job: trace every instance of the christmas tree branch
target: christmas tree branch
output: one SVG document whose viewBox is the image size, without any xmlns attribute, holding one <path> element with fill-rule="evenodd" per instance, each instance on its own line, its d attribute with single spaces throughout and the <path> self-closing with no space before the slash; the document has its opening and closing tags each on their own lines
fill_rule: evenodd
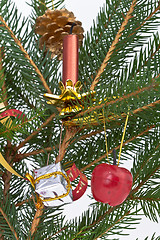
<svg viewBox="0 0 160 240">
<path fill-rule="evenodd" d="M 55 146 L 51 147 L 49 147 L 44 149 L 40 149 L 30 152 L 19 155 L 21 156 L 17 159 L 21 160 L 25 158 L 30 156 L 35 155 L 46 152 L 49 152 L 53 150 L 54 148 L 55 150 Z M 139 108 L 133 111 L 131 115 L 133 114 L 133 115 L 138 113 L 142 111 L 150 108 L 156 106 L 154 105 L 160 104 L 160 100 L 158 100 L 152 103 L 142 107 L 143 108 Z M 95 136 L 97 134 L 102 132 L 103 130 L 104 129 L 93 132 L 84 135 L 79 137 L 79 138 L 72 141 L 70 142 L 72 143 L 76 141 L 80 141 L 86 139 L 86 138 L 90 138 L 91 136 Z M 119 116 L 114 119 L 119 119 L 120 116 Z M 122 116 L 120 117 L 126 117 L 126 115 Z M 109 121 L 107 122 L 112 122 L 110 121 Z"/>
<path fill-rule="evenodd" d="M 138 91 L 135 91 L 126 95 L 124 95 L 121 97 L 111 101 L 103 103 L 97 106 L 91 107 L 91 108 L 79 113 L 79 114 L 76 115 L 76 119 L 77 118 L 84 115 L 85 114 L 87 114 L 91 112 L 102 108 L 113 104 L 117 102 L 120 102 L 124 100 L 125 99 L 127 99 L 134 96 L 137 96 L 143 92 L 146 91 L 150 90 L 157 87 L 158 86 L 160 86 L 154 82 L 154 79 L 158 78 L 159 76 L 160 78 L 160 74 L 158 74 L 153 80 L 151 85 L 150 83 L 150 85 L 137 90 Z"/>
<path fill-rule="evenodd" d="M 3 66 L 2 61 L 2 56 L 3 54 L 2 47 L 0 47 L 0 69 L 1 75 L 0 76 L 0 80 L 1 82 L 4 78 Z M 7 93 L 5 81 L 4 80 L 2 87 L 2 92 L 4 95 L 3 99 L 4 101 L 4 105 L 7 106 L 8 105 L 7 98 Z"/>
<path fill-rule="evenodd" d="M 41 153 L 50 152 L 54 149 L 55 149 L 55 146 L 51 147 L 48 147 L 43 149 L 39 149 L 34 151 L 18 155 L 14 162 L 15 162 L 19 161 L 30 156 L 33 156 Z M 70 142 L 71 143 L 72 143 L 76 141 L 80 141 L 95 135 L 103 131 L 103 129 L 101 130 L 97 130 L 99 131 L 92 132 L 83 136 L 79 136 L 81 137 Z M 124 142 L 123 146 L 127 144 L 129 142 L 144 134 L 150 130 L 151 129 L 155 127 L 155 125 L 152 126 L 135 137 L 134 137 L 129 140 L 125 142 Z M 92 162 L 90 166 L 90 164 L 85 167 L 80 170 L 83 171 L 84 171 L 92 165 L 92 164 Z M 106 154 L 104 154 L 104 155 L 99 158 L 101 159 L 98 159 L 98 162 L 102 160 L 102 159 L 106 157 Z M 112 153 L 113 149 L 109 151 L 109 154 Z M 115 148 L 115 149 L 119 149 L 120 145 Z M 63 142 L 63 146 L 64 148 L 64 144 Z M 95 163 L 95 162 L 93 163 L 94 165 Z M 60 162 L 62 159 L 61 157 L 61 159 Z M 67 145 L 69 145 L 68 143 Z M 96 159 L 95 161 L 97 161 Z M 66 140 L 66 137 L 65 138 Z M 63 156 L 64 158 L 64 155 Z"/>
<path fill-rule="evenodd" d="M 33 156 L 41 153 L 50 152 L 54 149 L 55 149 L 55 146 L 51 147 L 48 147 L 43 149 L 39 149 L 34 151 L 22 154 L 21 155 L 20 160 L 21 160 L 30 156 Z"/>
<path fill-rule="evenodd" d="M 135 200 L 140 200 L 153 202 L 151 201 L 158 201 L 156 202 L 160 201 L 160 198 L 156 198 L 148 197 L 150 198 L 143 196 L 145 197 L 139 197 L 131 195 L 129 195 L 128 199 Z"/>
<path fill-rule="evenodd" d="M 153 58 L 160 49 L 160 44 L 159 44 L 154 52 L 153 51 L 150 57 L 151 58 L 147 58 L 149 59 L 145 61 L 144 64 L 143 66 L 142 64 L 142 68 L 147 65 L 147 64 L 150 59 L 154 59 Z M 138 68 L 137 74 L 140 70 Z"/>
<path fill-rule="evenodd" d="M 59 153 L 56 159 L 56 163 L 57 163 L 63 160 L 63 159 L 65 155 L 65 153 L 70 143 L 72 138 L 74 137 L 78 130 L 75 126 L 75 128 L 73 127 L 68 127 L 70 128 L 66 128 L 66 131 L 65 136 L 63 140 L 62 144 L 60 144 L 59 151 Z"/>
<path fill-rule="evenodd" d="M 150 158 L 146 159 L 148 160 L 144 160 L 141 166 L 141 167 L 137 173 L 134 178 L 134 180 L 133 185 L 139 176 L 141 172 L 141 171 L 148 162 L 149 162 Z M 155 151 L 159 148 L 160 144 L 156 146 Z"/>
<path fill-rule="evenodd" d="M 88 226 L 87 230 L 88 230 L 100 222 L 104 219 L 106 215 L 108 215 L 118 208 L 117 206 L 115 207 L 110 207 L 108 211 L 107 211 L 96 220 L 90 225 Z"/>
<path fill-rule="evenodd" d="M 143 111 L 154 107 L 159 104 L 160 104 L 160 100 L 158 100 L 154 102 L 140 108 L 134 110 L 129 114 L 130 118 L 132 116 L 134 116 L 134 114 L 138 114 L 138 113 Z M 109 120 L 109 118 L 106 118 L 106 120 L 108 123 L 111 122 L 119 120 L 121 118 L 126 118 L 126 114 L 124 113 L 120 114 L 122 115 L 116 115 L 114 118 L 114 120 Z M 82 136 L 77 140 L 81 140 L 94 135 L 103 131 L 103 129 L 96 132 L 93 132 L 89 134 L 87 134 L 83 136 Z M 99 123 L 97 122 L 95 122 L 94 125 L 95 126 L 99 125 Z M 102 122 L 103 124 L 103 119 L 101 120 Z"/>
<path fill-rule="evenodd" d="M 136 114 L 144 110 L 146 110 L 150 108 L 154 107 L 158 104 L 160 104 L 160 100 L 158 100 L 154 102 L 142 107 L 137 109 L 133 111 L 133 114 Z"/>
<path fill-rule="evenodd" d="M 109 17 L 107 22 L 104 26 L 104 28 L 106 28 L 107 30 L 109 23 L 110 23 L 112 18 L 114 15 L 114 13 L 112 13 L 110 17 Z M 99 35 L 97 41 L 96 39 L 96 43 L 98 43 L 100 38 L 101 38 L 101 37 L 103 33 L 102 31 Z M 116 3 L 115 6 L 115 11 L 117 8 L 119 3 L 120 5 L 121 1 L 122 0 L 118 0 L 120 1 Z M 118 3 L 118 4 L 117 5 L 117 3 Z"/>
<path fill-rule="evenodd" d="M 100 234 L 97 238 L 94 239 L 97 240 L 103 236 L 105 234 L 111 230 L 114 226 L 120 222 L 127 216 L 130 214 L 130 211 L 129 211 L 126 213 L 114 223 L 104 232 Z"/>
<path fill-rule="evenodd" d="M 108 210 L 96 220 L 91 224 L 88 226 L 87 225 L 87 230 L 91 229 L 91 228 L 100 222 L 104 219 L 106 215 L 108 215 L 112 212 L 117 208 L 119 207 L 110 207 L 109 210 Z M 83 230 L 81 230 L 81 231 L 76 234 L 76 235 L 72 240 L 76 239 L 76 237 L 82 233 L 83 233 Z M 55 234 L 53 235 L 55 235 L 62 231 L 63 230 L 67 229 L 66 228 L 66 227 L 61 229 Z M 51 239 L 49 238 L 45 240 Z"/>
<path fill-rule="evenodd" d="M 69 227 L 64 227 L 58 231 L 57 232 L 46 239 L 45 240 L 53 239 L 51 238 L 53 237 L 64 230 L 68 228 Z"/>
<path fill-rule="evenodd" d="M 2 89 L 2 93 L 4 94 L 3 98 L 4 102 L 5 107 L 6 106 L 8 105 L 7 96 L 7 91 L 5 82 L 4 77 L 3 66 L 2 61 L 2 57 L 5 55 L 2 53 L 2 49 L 0 46 L 0 70 L 2 74 L 0 77 L 1 82 L 3 80 L 4 80 L 3 82 Z M 2 178 L 4 183 L 4 190 L 3 188 L 4 199 L 5 199 L 9 191 L 10 186 L 10 182 L 12 175 L 9 171 L 7 171 L 2 174 Z M 11 161 L 11 153 L 10 155 L 11 149 L 12 148 L 11 141 L 9 140 L 7 140 L 6 153 L 6 155 L 8 163 L 12 162 Z M 3 239 L 2 235 L 1 238 Z"/>
<path fill-rule="evenodd" d="M 83 135 L 76 139 L 71 142 L 72 143 L 76 141 L 80 141 L 85 139 L 88 138 L 89 138 L 98 134 L 99 133 L 100 133 L 105 130 L 103 129 L 101 130 L 94 131 L 88 134 Z"/>
<path fill-rule="evenodd" d="M 17 158 L 20 160 L 21 160 L 30 156 L 36 155 L 41 153 L 50 152 L 54 149 L 55 149 L 55 146 L 51 147 L 48 147 L 43 149 L 39 149 L 34 151 L 22 154 Z M 69 143 L 71 143 L 71 144 L 75 142 L 75 141 L 79 141 L 83 140 L 92 136 L 94 136 L 99 133 L 103 131 L 104 130 L 97 130 L 99 131 L 92 132 L 88 134 L 81 136 L 77 139 L 75 139 Z"/>
<path fill-rule="evenodd" d="M 40 79 L 41 80 L 44 87 L 47 91 L 48 93 L 52 93 L 45 80 L 43 76 L 40 71 L 36 65 L 30 57 L 26 51 L 23 47 L 20 41 L 16 38 L 14 34 L 5 21 L 2 16 L 0 16 L 0 20 L 3 24 L 11 36 L 15 42 L 19 47 L 20 49 L 23 53 L 27 60 L 29 60 L 30 63 L 33 67 L 37 73 Z"/>
<path fill-rule="evenodd" d="M 117 208 L 119 207 L 117 205 L 116 207 L 112 207 L 101 216 L 90 225 L 88 225 L 87 230 L 87 231 L 103 220 L 105 217 L 105 216 L 110 214 Z M 124 217 L 130 214 L 130 211 L 128 211 L 125 215 L 112 224 L 102 235 L 106 233 L 113 227 L 122 220 L 124 219 Z M 79 235 L 83 236 L 81 235 L 85 234 L 82 232 L 86 230 L 86 229 L 83 230 L 82 228 L 82 230 L 78 232 L 74 238 L 71 240 L 75 240 L 77 237 L 81 237 Z M 94 239 L 98 239 L 100 236 L 97 238 Z"/>
<path fill-rule="evenodd" d="M 148 180 L 149 179 L 160 169 L 160 166 L 158 166 L 158 167 L 154 169 L 154 170 L 150 172 L 150 175 L 149 173 L 143 181 L 141 181 L 141 182 L 136 188 L 132 190 L 130 194 L 131 194 L 132 197 L 132 193 L 133 194 L 139 190 Z"/>
<path fill-rule="evenodd" d="M 35 119 L 36 118 L 38 117 L 36 116 L 34 117 L 33 117 L 22 122 L 22 123 L 15 126 L 13 126 L 9 129 L 2 132 L 0 133 L 3 134 L 9 132 L 13 130 L 17 130 L 15 129 L 19 128 L 24 125 L 28 122 L 29 122 Z"/>
<path fill-rule="evenodd" d="M 54 112 L 41 126 L 40 128 L 39 128 L 30 135 L 22 142 L 18 145 L 20 146 L 17 146 L 17 150 L 21 148 L 29 141 L 36 135 L 40 132 L 38 131 L 41 131 L 43 127 L 44 128 L 55 116 Z"/>
<path fill-rule="evenodd" d="M 147 132 L 155 127 L 155 125 L 154 125 L 150 127 L 147 127 L 147 129 L 134 137 L 133 137 L 128 140 L 124 142 L 122 146 L 124 146 L 130 142 L 131 142 L 137 138 L 147 133 Z M 85 168 L 80 169 L 82 172 L 89 168 L 93 165 L 97 163 L 103 159 L 105 159 L 107 156 L 107 154 L 104 154 L 104 155 L 97 159 L 93 161 L 84 167 Z M 114 148 L 116 150 L 120 148 L 120 145 Z M 113 149 L 112 149 L 107 153 L 111 154 L 113 151 Z"/>
<path fill-rule="evenodd" d="M 145 177 L 146 178 L 142 180 L 144 181 L 141 181 L 139 185 L 134 189 L 132 190 L 129 196 L 129 197 L 133 198 L 131 197 L 135 197 L 132 195 L 137 192 L 148 180 L 149 179 L 160 169 L 160 166 L 159 166 L 155 168 Z M 148 162 L 149 162 L 150 158 L 146 159 L 148 160 L 144 160 L 142 165 L 135 177 L 134 180 L 133 184 L 134 184 L 136 180 L 139 176 L 141 171 Z M 155 149 L 155 151 L 159 148 L 160 144 L 158 144 Z"/>
<path fill-rule="evenodd" d="M 16 240 L 18 240 L 19 239 L 16 232 L 13 227 L 10 223 L 10 222 L 7 216 L 4 212 L 2 208 L 0 208 L 0 212 L 4 218 L 9 227 L 13 234 Z"/>
<path fill-rule="evenodd" d="M 160 5 L 158 2 L 158 5 L 156 9 L 146 18 L 142 24 L 141 24 L 134 30 L 133 31 L 129 36 L 130 37 L 131 36 L 138 30 L 149 20 L 150 20 L 153 15 L 157 13 L 160 9 Z"/>
<path fill-rule="evenodd" d="M 18 207 L 26 203 L 28 203 L 32 198 L 33 200 L 33 196 L 28 199 L 25 199 L 25 200 L 16 204 L 15 203 L 15 207 Z"/>
<path fill-rule="evenodd" d="M 112 55 L 114 50 L 116 47 L 116 45 L 119 41 L 120 37 L 121 37 L 123 32 L 125 29 L 126 25 L 127 25 L 129 20 L 132 18 L 132 14 L 134 10 L 134 8 L 136 5 L 137 0 L 133 0 L 129 10 L 127 13 L 125 18 L 115 38 L 102 64 L 96 76 L 91 85 L 90 89 L 93 90 L 94 90 L 94 89 L 100 78 L 100 77 L 107 65 L 109 60 L 110 60 L 111 56 Z"/>
<path fill-rule="evenodd" d="M 43 210 L 44 206 L 41 208 L 37 209 L 37 211 L 36 212 L 32 223 L 30 232 L 31 236 L 37 231 L 37 228 L 40 222 L 42 214 L 43 214 Z M 31 240 L 30 236 L 28 239 L 29 240 Z"/>
<path fill-rule="evenodd" d="M 26 105 L 32 109 L 36 109 L 36 107 L 31 103 L 30 103 L 28 98 L 24 96 L 20 91 L 19 94 L 19 95 L 25 102 L 26 103 L 28 104 Z"/>
</svg>

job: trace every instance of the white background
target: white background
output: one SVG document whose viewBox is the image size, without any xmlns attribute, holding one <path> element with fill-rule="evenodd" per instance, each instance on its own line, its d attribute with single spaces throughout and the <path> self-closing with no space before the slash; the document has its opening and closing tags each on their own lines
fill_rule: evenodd
<svg viewBox="0 0 160 240">
<path fill-rule="evenodd" d="M 83 26 L 85 30 L 85 32 L 89 29 L 92 24 L 94 18 L 96 20 L 97 13 L 99 12 L 100 7 L 102 7 L 106 0 L 67 0 L 65 2 L 65 6 L 69 11 L 73 11 L 78 20 L 82 21 Z M 139 240 L 143 240 L 146 238 L 145 237 L 149 236 L 149 240 L 150 240 L 154 232 L 156 232 L 156 236 L 160 236 L 160 224 L 154 223 L 147 219 L 147 218 L 143 217 L 143 219 L 139 225 L 138 224 L 136 230 L 129 230 L 130 236 L 125 237 L 123 236 L 118 239 L 123 240 L 136 240 L 137 237 Z M 65 209 L 64 214 L 68 217 L 66 218 L 77 216 L 83 212 L 85 210 L 87 210 L 88 206 L 88 199 L 87 194 L 91 193 L 89 188 L 87 192 L 84 196 L 79 200 L 70 205 Z M 30 8 L 25 2 L 25 0 L 15 0 L 17 6 L 22 13 L 27 17 L 30 12 Z M 128 233 L 128 231 L 125 232 Z"/>
</svg>

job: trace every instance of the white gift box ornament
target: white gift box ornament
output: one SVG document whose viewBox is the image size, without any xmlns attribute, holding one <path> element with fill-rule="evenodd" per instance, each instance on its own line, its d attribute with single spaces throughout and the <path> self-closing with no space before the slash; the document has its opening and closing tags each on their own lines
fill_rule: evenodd
<svg viewBox="0 0 160 240">
<path fill-rule="evenodd" d="M 67 175 L 61 168 L 61 163 L 56 163 L 58 164 L 53 164 L 34 170 L 34 174 L 35 190 L 43 202 L 44 205 L 49 207 L 53 207 L 61 205 L 65 203 L 70 203 L 73 201 L 72 198 L 72 192 L 71 188 L 70 181 Z"/>
</svg>

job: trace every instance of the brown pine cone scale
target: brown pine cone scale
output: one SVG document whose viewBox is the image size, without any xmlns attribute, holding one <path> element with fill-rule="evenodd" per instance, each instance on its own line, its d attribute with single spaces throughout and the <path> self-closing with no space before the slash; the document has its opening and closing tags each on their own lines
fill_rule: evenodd
<svg viewBox="0 0 160 240">
<path fill-rule="evenodd" d="M 78 35 L 79 39 L 79 47 L 82 43 L 83 39 L 83 34 L 84 30 L 81 22 L 76 20 L 76 18 L 73 13 L 74 12 L 70 12 L 66 9 L 63 9 L 59 10 L 47 10 L 43 16 L 39 16 L 36 20 L 35 29 L 35 33 L 41 35 L 39 42 L 39 45 L 40 49 L 43 49 L 45 43 L 46 51 L 50 50 L 49 51 L 53 54 L 50 55 L 53 57 L 57 55 L 59 60 L 63 59 L 62 58 L 63 46 L 63 38 L 64 36 L 69 34 L 72 25 L 73 23 L 77 24 L 73 27 L 73 29 L 72 33 Z"/>
</svg>

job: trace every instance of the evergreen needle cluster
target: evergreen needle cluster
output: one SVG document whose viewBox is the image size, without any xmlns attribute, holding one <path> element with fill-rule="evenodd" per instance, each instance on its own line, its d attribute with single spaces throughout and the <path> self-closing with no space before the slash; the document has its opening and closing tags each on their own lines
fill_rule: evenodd
<svg viewBox="0 0 160 240">
<path fill-rule="evenodd" d="M 110 163 L 112 160 L 112 152 L 115 148 L 119 152 L 125 118 L 129 109 L 129 119 L 124 140 L 120 164 L 123 168 L 129 161 L 132 167 L 133 183 L 131 192 L 123 204 L 113 207 L 96 201 L 80 217 L 66 221 L 63 215 L 63 207 L 36 209 L 36 198 L 34 190 L 28 182 L 13 175 L 0 166 L 0 240 L 10 239 L 23 240 L 28 239 L 47 240 L 52 239 L 69 240 L 118 239 L 117 235 L 129 234 L 131 229 L 135 228 L 141 219 L 141 215 L 146 215 L 150 220 L 158 222 L 160 214 L 160 187 L 158 179 L 160 178 L 160 40 L 158 29 L 160 23 L 160 5 L 159 0 L 104 0 L 104 5 L 100 10 L 96 21 L 86 34 L 79 55 L 79 79 L 82 83 L 82 93 L 92 90 L 96 91 L 94 103 L 88 98 L 84 104 L 84 109 L 72 117 L 72 121 L 79 122 L 78 126 L 63 125 L 59 115 L 59 109 L 52 105 L 48 105 L 42 94 L 46 93 L 61 94 L 58 84 L 61 79 L 61 70 L 62 62 L 55 57 L 51 58 L 50 53 L 39 49 L 39 36 L 34 33 L 35 19 L 43 14 L 49 8 L 61 9 L 64 5 L 64 0 L 31 0 L 30 6 L 33 10 L 28 18 L 24 18 L 18 11 L 13 0 L 0 0 L 0 101 L 4 103 L 7 109 L 17 109 L 23 112 L 26 116 L 25 120 L 21 118 L 13 118 L 11 126 L 7 127 L 7 120 L 5 124 L 0 123 L 0 151 L 8 163 L 22 176 L 31 169 L 42 167 L 57 161 L 61 160 L 63 165 L 69 161 L 74 162 L 79 169 L 90 179 L 95 166 L 106 161 L 106 152 L 104 130 L 104 118 L 100 117 L 103 111 L 105 117 L 109 156 Z M 152 240 L 159 240 L 154 233 Z M 77 208 L 81 207 L 77 200 Z M 85 127 L 82 122 L 86 122 Z"/>
</svg>

